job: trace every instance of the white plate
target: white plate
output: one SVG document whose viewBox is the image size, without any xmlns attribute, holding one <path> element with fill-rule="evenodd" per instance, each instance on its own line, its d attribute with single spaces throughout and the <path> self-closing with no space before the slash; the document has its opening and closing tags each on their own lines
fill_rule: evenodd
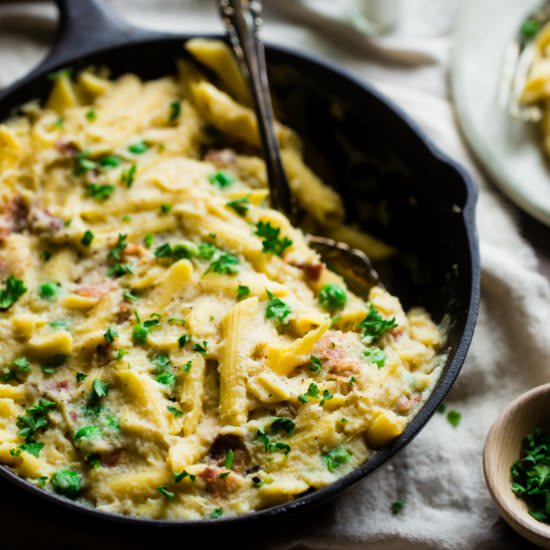
<svg viewBox="0 0 550 550">
<path fill-rule="evenodd" d="M 520 122 L 510 118 L 500 104 L 500 77 L 506 50 L 525 17 L 539 4 L 541 0 L 464 0 L 457 24 L 451 66 L 452 90 L 460 124 L 467 139 L 478 158 L 497 184 L 509 198 L 529 213 L 546 224 L 550 225 L 550 165 L 543 152 L 541 135 L 536 125 Z"/>
</svg>

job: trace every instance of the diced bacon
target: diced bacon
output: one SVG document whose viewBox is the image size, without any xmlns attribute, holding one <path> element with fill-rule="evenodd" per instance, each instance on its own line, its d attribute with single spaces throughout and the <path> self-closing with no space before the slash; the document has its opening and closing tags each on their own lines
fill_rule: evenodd
<svg viewBox="0 0 550 550">
<path fill-rule="evenodd" d="M 32 206 L 28 216 L 28 223 L 31 230 L 36 233 L 53 233 L 58 231 L 63 227 L 64 223 L 62 219 L 52 214 L 45 208 L 37 206 Z"/>
<path fill-rule="evenodd" d="M 111 285 L 102 285 L 99 284 L 95 285 L 85 285 L 78 287 L 75 291 L 75 293 L 81 296 L 93 298 L 101 298 L 105 296 L 111 289 Z"/>
<path fill-rule="evenodd" d="M 207 466 L 199 473 L 199 477 L 205 481 L 207 492 L 215 496 L 226 496 L 231 493 L 232 493 L 238 489 L 239 485 L 238 480 L 233 473 L 223 478 L 219 476 L 228 471 L 226 469 L 215 466 Z"/>
<path fill-rule="evenodd" d="M 58 391 L 67 390 L 69 387 L 69 381 L 67 380 L 62 380 L 55 383 L 55 387 Z"/>
<path fill-rule="evenodd" d="M 71 142 L 57 141 L 55 145 L 56 149 L 62 154 L 66 156 L 71 156 L 71 157 L 75 155 L 79 152 L 79 148 L 75 144 Z"/>
<path fill-rule="evenodd" d="M 101 462 L 102 466 L 111 467 L 117 466 L 126 456 L 126 451 L 120 448 L 112 451 L 106 454 L 101 457 Z"/>
<path fill-rule="evenodd" d="M 72 421 L 76 422 L 79 418 L 79 413 L 74 409 L 70 409 L 69 412 L 69 417 L 70 417 Z"/>
<path fill-rule="evenodd" d="M 0 217 L 0 239 L 4 239 L 12 233 L 22 232 L 27 226 L 29 211 L 28 207 L 23 198 L 19 195 L 15 195 L 7 202 L 4 212 Z"/>
<path fill-rule="evenodd" d="M 204 155 L 204 160 L 210 162 L 215 165 L 221 167 L 234 165 L 237 159 L 235 151 L 231 149 L 226 148 L 221 150 L 211 149 Z"/>
<path fill-rule="evenodd" d="M 132 256 L 142 256 L 146 253 L 146 249 L 140 245 L 138 244 L 128 244 L 126 248 L 122 251 L 122 255 L 123 257 Z"/>
<path fill-rule="evenodd" d="M 116 320 L 117 324 L 121 324 L 130 318 L 132 314 L 132 309 L 130 305 L 126 302 L 121 302 L 118 309 L 116 313 Z"/>
<path fill-rule="evenodd" d="M 346 340 L 346 335 L 340 331 L 327 331 L 314 346 L 313 350 L 313 354 L 318 356 L 329 373 L 344 376 L 349 376 L 357 372 L 360 368 L 359 358 L 349 353 L 348 344 Z"/>
</svg>

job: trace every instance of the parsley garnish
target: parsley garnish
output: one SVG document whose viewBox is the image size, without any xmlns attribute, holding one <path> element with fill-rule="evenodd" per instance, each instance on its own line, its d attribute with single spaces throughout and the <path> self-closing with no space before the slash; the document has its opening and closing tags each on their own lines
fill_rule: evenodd
<svg viewBox="0 0 550 550">
<path fill-rule="evenodd" d="M 325 285 L 321 290 L 318 297 L 319 304 L 326 310 L 332 313 L 344 307 L 347 301 L 347 295 L 344 289 L 339 285 L 330 283 Z"/>
<path fill-rule="evenodd" d="M 135 312 L 135 315 L 137 323 L 134 325 L 133 332 L 133 339 L 135 343 L 145 343 L 151 329 L 160 326 L 160 315 L 156 314 L 152 314 L 150 318 L 142 323 L 137 312 Z"/>
<path fill-rule="evenodd" d="M 232 209 L 239 215 L 243 217 L 247 214 L 248 210 L 248 205 L 250 204 L 249 197 L 248 196 L 239 198 L 226 202 L 226 206 Z"/>
<path fill-rule="evenodd" d="M 48 325 L 52 328 L 57 329 L 70 330 L 70 324 L 68 320 L 64 319 L 57 319 L 59 320 L 54 320 L 48 323 Z"/>
<path fill-rule="evenodd" d="M 165 243 L 157 247 L 154 252 L 155 258 L 170 258 L 176 261 L 182 259 L 190 259 L 198 254 L 198 248 L 193 242 L 183 242 L 172 246 L 170 243 Z"/>
<path fill-rule="evenodd" d="M 86 113 L 86 118 L 91 122 L 96 120 L 97 119 L 97 115 L 95 110 L 92 108 L 90 108 Z"/>
<path fill-rule="evenodd" d="M 98 166 L 96 162 L 89 159 L 90 151 L 85 150 L 80 152 L 75 155 L 74 160 L 73 174 L 76 176 L 80 176 L 98 168 Z"/>
<path fill-rule="evenodd" d="M 210 265 L 204 274 L 207 274 L 212 271 L 216 273 L 229 275 L 237 273 L 239 269 L 238 267 L 239 259 L 235 256 L 227 252 L 222 252 Z"/>
<path fill-rule="evenodd" d="M 193 361 L 189 360 L 181 367 L 181 370 L 185 372 L 189 372 L 192 366 L 192 362 Z"/>
<path fill-rule="evenodd" d="M 76 372 L 76 380 L 78 384 L 86 379 L 88 375 L 83 373 L 78 372 L 77 374 Z"/>
<path fill-rule="evenodd" d="M 174 416 L 179 417 L 183 416 L 183 412 L 175 407 L 171 406 L 167 406 L 167 410 L 174 415 Z"/>
<path fill-rule="evenodd" d="M 234 177 L 230 173 L 223 171 L 218 171 L 211 175 L 210 175 L 208 179 L 210 183 L 216 186 L 221 189 L 223 189 L 229 186 L 235 182 Z"/>
<path fill-rule="evenodd" d="M 274 434 L 280 431 L 284 431 L 289 436 L 293 435 L 295 431 L 295 424 L 290 418 L 284 417 L 272 417 L 272 422 L 270 428 L 270 433 Z"/>
<path fill-rule="evenodd" d="M 87 247 L 90 246 L 94 238 L 94 233 L 90 230 L 86 230 L 83 235 L 80 241 L 82 245 Z"/>
<path fill-rule="evenodd" d="M 523 22 L 520 28 L 520 32 L 524 40 L 530 40 L 534 38 L 538 33 L 540 31 L 541 27 L 540 23 L 536 20 L 531 18 L 526 18 Z"/>
<path fill-rule="evenodd" d="M 100 427 L 93 425 L 88 425 L 80 428 L 75 434 L 73 440 L 77 441 L 84 438 L 87 439 L 91 439 L 100 436 L 101 432 Z"/>
<path fill-rule="evenodd" d="M 391 503 L 390 508 L 393 515 L 398 514 L 404 507 L 406 503 L 406 500 L 402 499 L 395 501 Z"/>
<path fill-rule="evenodd" d="M 210 515 L 209 517 L 212 519 L 216 519 L 222 516 L 223 514 L 223 509 L 221 508 L 216 508 Z"/>
<path fill-rule="evenodd" d="M 103 398 L 107 396 L 110 384 L 109 382 L 104 382 L 99 379 L 94 379 L 92 386 L 92 396 L 93 396 L 99 399 Z"/>
<path fill-rule="evenodd" d="M 195 482 L 197 476 L 193 474 L 189 474 L 187 471 L 183 470 L 182 472 L 178 473 L 173 472 L 173 476 L 174 482 L 178 483 L 179 482 L 187 477 L 189 477 L 189 478 L 191 482 Z"/>
<path fill-rule="evenodd" d="M 134 184 L 137 168 L 136 164 L 133 164 L 129 167 L 124 169 L 121 173 L 120 180 L 124 184 L 129 188 Z"/>
<path fill-rule="evenodd" d="M 204 243 L 199 243 L 198 248 L 198 258 L 208 260 L 212 259 L 215 254 L 219 251 L 218 247 L 211 243 L 203 242 Z"/>
<path fill-rule="evenodd" d="M 107 168 L 113 168 L 117 167 L 123 162 L 121 158 L 115 155 L 106 155 L 99 160 L 99 163 L 102 167 Z"/>
<path fill-rule="evenodd" d="M 333 473 L 335 469 L 344 464 L 347 463 L 351 455 L 347 450 L 340 446 L 336 447 L 327 453 L 322 456 L 324 462 L 329 472 Z"/>
<path fill-rule="evenodd" d="M 24 438 L 26 443 L 30 443 L 34 442 L 34 436 L 37 432 L 41 431 L 49 425 L 48 412 L 57 407 L 56 403 L 42 398 L 40 398 L 36 404 L 25 410 L 26 415 L 17 417 L 17 427 L 21 429 L 17 434 Z"/>
<path fill-rule="evenodd" d="M 168 500 L 172 500 L 175 498 L 175 494 L 172 492 L 168 490 L 166 486 L 159 486 L 157 489 L 157 491 L 167 498 Z"/>
<path fill-rule="evenodd" d="M 322 368 L 322 364 L 321 360 L 318 356 L 314 355 L 310 355 L 310 361 L 309 370 L 312 372 L 316 373 L 320 372 Z"/>
<path fill-rule="evenodd" d="M 179 337 L 178 342 L 179 348 L 181 348 L 185 347 L 185 345 L 191 341 L 191 336 L 188 334 L 183 334 L 183 335 Z"/>
<path fill-rule="evenodd" d="M 161 203 L 160 210 L 159 208 L 161 214 L 166 214 L 170 212 L 172 210 L 172 206 L 169 204 L 163 203 L 162 205 Z"/>
<path fill-rule="evenodd" d="M 180 324 L 184 326 L 187 324 L 186 320 L 182 318 L 171 317 L 169 318 L 168 319 L 168 323 L 171 324 Z"/>
<path fill-rule="evenodd" d="M 52 253 L 51 252 L 47 250 L 42 250 L 44 251 L 41 251 L 40 255 L 43 261 L 46 262 L 50 260 L 52 255 Z"/>
<path fill-rule="evenodd" d="M 379 348 L 373 347 L 366 349 L 363 353 L 364 357 L 371 363 L 375 364 L 379 368 L 384 367 L 386 359 L 386 355 L 384 351 Z"/>
<path fill-rule="evenodd" d="M 449 410 L 447 414 L 447 421 L 455 428 L 458 426 L 461 420 L 461 413 L 455 410 Z"/>
<path fill-rule="evenodd" d="M 181 103 L 180 101 L 176 100 L 175 100 L 170 103 L 169 114 L 169 121 L 172 122 L 178 119 L 181 113 L 182 108 Z"/>
<path fill-rule="evenodd" d="M 100 467 L 101 465 L 101 456 L 97 453 L 86 454 L 85 459 L 88 464 L 92 469 L 96 469 Z"/>
<path fill-rule="evenodd" d="M 273 452 L 277 451 L 282 452 L 286 455 L 288 455 L 292 448 L 287 444 L 280 442 L 271 442 L 268 436 L 263 429 L 258 429 L 256 435 L 257 439 L 264 445 L 264 450 L 267 452 Z"/>
<path fill-rule="evenodd" d="M 87 185 L 87 195 L 99 200 L 105 200 L 109 198 L 111 194 L 115 191 L 115 186 L 110 184 L 98 184 L 92 183 Z"/>
<path fill-rule="evenodd" d="M 326 389 L 324 390 L 323 391 L 322 398 L 320 402 L 320 405 L 322 405 L 327 401 L 333 399 L 333 395 Z"/>
<path fill-rule="evenodd" d="M 315 399 L 319 398 L 319 390 L 318 386 L 314 383 L 310 383 L 308 387 L 308 389 L 306 393 L 299 396 L 298 400 L 303 403 L 308 403 L 309 399 L 310 398 Z"/>
<path fill-rule="evenodd" d="M 111 277 L 116 278 L 121 277 L 127 274 L 133 274 L 134 271 L 133 264 L 129 263 L 124 264 L 120 263 L 116 263 L 108 268 L 106 274 Z"/>
<path fill-rule="evenodd" d="M 98 379 L 95 379 L 92 384 L 92 390 L 88 398 L 85 408 L 85 413 L 92 416 L 96 416 L 100 413 L 101 409 L 101 402 L 107 395 L 109 390 L 110 382 L 104 382 Z"/>
<path fill-rule="evenodd" d="M 30 364 L 29 360 L 25 357 L 19 357 L 14 360 L 13 363 L 17 368 L 19 372 L 26 373 L 30 372 Z"/>
<path fill-rule="evenodd" d="M 56 472 L 52 477 L 52 486 L 56 492 L 72 499 L 76 498 L 80 492 L 83 480 L 79 473 L 70 469 L 65 469 Z"/>
<path fill-rule="evenodd" d="M 27 290 L 23 281 L 11 275 L 7 279 L 5 288 L 0 290 L 0 310 L 5 311 L 15 303 Z"/>
<path fill-rule="evenodd" d="M 151 362 L 156 366 L 155 375 L 156 373 L 155 379 L 158 383 L 169 386 L 173 386 L 176 382 L 176 378 L 172 370 L 172 365 L 169 357 L 165 354 L 155 354 L 151 360 Z"/>
<path fill-rule="evenodd" d="M 275 322 L 282 325 L 287 324 L 289 318 L 292 313 L 291 307 L 283 301 L 278 298 L 268 290 L 266 288 L 266 293 L 268 297 L 268 303 L 266 309 L 265 316 L 267 319 L 271 319 Z"/>
<path fill-rule="evenodd" d="M 52 125 L 52 129 L 56 129 L 59 130 L 63 127 L 64 119 L 61 117 L 59 117 Z"/>
<path fill-rule="evenodd" d="M 281 229 L 272 226 L 270 222 L 264 222 L 260 220 L 255 226 L 255 235 L 256 235 L 262 238 L 262 252 L 275 254 L 281 256 L 286 249 L 292 245 L 292 240 L 286 237 L 280 239 L 279 237 Z"/>
<path fill-rule="evenodd" d="M 366 317 L 357 325 L 363 330 L 363 336 L 367 343 L 370 343 L 380 338 L 387 331 L 397 327 L 398 325 L 394 317 L 388 320 L 384 319 L 371 303 Z"/>
<path fill-rule="evenodd" d="M 251 292 L 249 287 L 245 285 L 238 285 L 237 292 L 237 300 L 239 300 L 249 295 Z"/>
<path fill-rule="evenodd" d="M 46 300 L 54 298 L 57 294 L 58 290 L 58 285 L 53 282 L 45 282 L 39 286 L 39 292 L 38 290 L 39 295 L 42 299 L 46 299 Z"/>
<path fill-rule="evenodd" d="M 25 451 L 38 458 L 42 449 L 45 445 L 43 443 L 33 442 L 31 443 L 26 443 L 20 446 L 21 450 Z"/>
<path fill-rule="evenodd" d="M 110 250 L 108 254 L 108 258 L 110 259 L 121 260 L 121 254 L 127 247 L 127 234 L 119 234 L 118 237 L 117 242 Z"/>
<path fill-rule="evenodd" d="M 226 457 L 224 463 L 224 467 L 227 469 L 231 469 L 233 465 L 234 459 L 234 453 L 232 449 L 229 449 L 226 455 Z"/>
<path fill-rule="evenodd" d="M 134 154 L 139 155 L 143 154 L 144 153 L 149 149 L 149 145 L 144 142 L 145 141 L 140 140 L 133 143 L 128 146 L 128 151 Z"/>
<path fill-rule="evenodd" d="M 118 337 L 118 333 L 114 327 L 113 325 L 109 325 L 108 329 L 107 330 L 104 334 L 104 338 L 105 340 L 108 344 L 112 344 L 117 337 Z"/>
<path fill-rule="evenodd" d="M 128 289 L 124 289 L 122 293 L 123 299 L 128 302 L 134 302 L 138 301 L 139 298 L 129 290 Z"/>
<path fill-rule="evenodd" d="M 197 343 L 199 342 L 194 343 L 192 347 L 192 350 L 203 354 L 207 352 L 208 341 L 202 341 L 202 343 Z"/>
<path fill-rule="evenodd" d="M 152 234 L 148 234 L 143 238 L 143 242 L 146 247 L 146 248 L 150 248 L 152 245 L 154 241 L 154 237 Z"/>
<path fill-rule="evenodd" d="M 437 412 L 441 414 L 444 414 L 446 412 L 447 406 L 445 403 L 441 403 L 438 407 Z"/>
</svg>

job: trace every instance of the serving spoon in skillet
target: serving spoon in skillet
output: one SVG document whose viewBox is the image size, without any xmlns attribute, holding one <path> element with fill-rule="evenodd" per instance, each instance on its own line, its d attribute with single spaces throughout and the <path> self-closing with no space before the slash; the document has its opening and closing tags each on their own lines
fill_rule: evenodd
<svg viewBox="0 0 550 550">
<path fill-rule="evenodd" d="M 279 144 L 274 127 L 274 117 L 269 88 L 263 43 L 260 38 L 260 30 L 262 22 L 262 6 L 260 0 L 218 0 L 220 14 L 228 35 L 229 41 L 253 99 L 267 172 L 271 206 L 287 215 L 293 225 L 297 223 L 297 210 L 282 163 Z M 380 285 L 380 279 L 369 258 L 365 253 L 346 244 L 326 237 L 306 234 L 307 241 L 336 272 L 343 276 L 352 289 L 364 297 L 368 295 L 368 290 L 374 285 Z"/>
</svg>

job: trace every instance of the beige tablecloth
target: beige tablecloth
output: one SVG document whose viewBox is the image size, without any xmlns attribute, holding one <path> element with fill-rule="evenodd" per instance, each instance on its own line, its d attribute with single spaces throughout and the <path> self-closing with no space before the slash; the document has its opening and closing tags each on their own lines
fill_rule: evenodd
<svg viewBox="0 0 550 550">
<path fill-rule="evenodd" d="M 505 403 L 526 389 L 548 381 L 550 348 L 550 289 L 547 281 L 537 273 L 534 252 L 521 238 L 512 215 L 506 209 L 503 202 L 477 172 L 458 134 L 445 80 L 453 16 L 458 0 L 404 0 L 405 24 L 377 51 L 362 43 L 340 45 L 327 34 L 286 20 L 280 5 L 287 0 L 273 0 L 267 4 L 266 39 L 293 45 L 333 58 L 364 78 L 375 82 L 425 128 L 440 147 L 472 171 L 480 187 L 478 218 L 482 260 L 482 303 L 477 331 L 466 364 L 446 403 L 462 413 L 462 422 L 454 429 L 442 415 L 436 415 L 414 441 L 391 462 L 330 503 L 287 523 L 285 528 L 242 529 L 224 537 L 218 546 L 222 548 L 408 549 L 507 549 L 528 547 L 501 520 L 491 502 L 483 480 L 481 457 L 486 432 Z M 150 548 L 154 545 L 195 547 L 192 534 L 131 529 L 96 523 L 29 500 L 2 481 L 0 485 L 0 548 Z M 44 2 L 29 6 L 0 4 L 0 87 L 26 72 L 45 53 L 54 28 L 55 10 Z M 205 31 L 221 29 L 212 0 L 113 0 L 113 4 L 134 23 L 159 29 Z M 391 57 L 392 46 L 406 47 L 408 42 L 433 54 L 434 64 L 409 65 Z M 406 499 L 406 505 L 398 515 L 391 514 L 390 504 L 397 499 Z M 199 547 L 208 548 L 214 543 L 203 541 Z"/>
</svg>

